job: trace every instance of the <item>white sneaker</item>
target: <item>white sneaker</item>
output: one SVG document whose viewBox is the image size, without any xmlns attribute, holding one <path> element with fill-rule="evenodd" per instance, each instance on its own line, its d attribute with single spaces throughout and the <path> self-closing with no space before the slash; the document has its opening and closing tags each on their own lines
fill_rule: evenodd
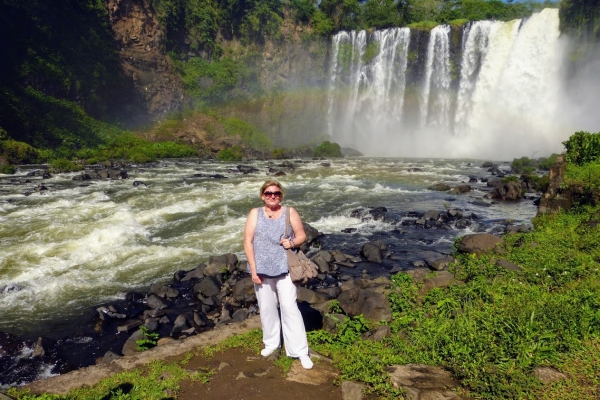
<svg viewBox="0 0 600 400">
<path fill-rule="evenodd" d="M 265 348 L 261 350 L 261 355 L 264 357 L 268 357 L 274 353 L 274 352 L 278 350 L 278 348 L 274 348 L 270 349 L 269 348 Z"/>
<path fill-rule="evenodd" d="M 304 355 L 299 357 L 301 364 L 303 368 L 308 370 L 313 368 L 313 363 L 309 355 Z"/>
</svg>

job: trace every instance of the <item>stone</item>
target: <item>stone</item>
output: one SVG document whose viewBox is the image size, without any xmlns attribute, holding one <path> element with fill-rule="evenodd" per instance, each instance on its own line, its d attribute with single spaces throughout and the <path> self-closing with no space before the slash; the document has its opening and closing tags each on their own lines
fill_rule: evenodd
<svg viewBox="0 0 600 400">
<path fill-rule="evenodd" d="M 383 261 L 382 250 L 386 250 L 387 247 L 382 241 L 378 240 L 376 241 L 369 242 L 363 245 L 360 251 L 364 258 L 368 261 L 378 263 L 382 263 Z"/>
<path fill-rule="evenodd" d="M 173 288 L 169 287 L 165 285 L 158 284 L 155 284 L 151 285 L 149 290 L 149 294 L 154 294 L 160 297 L 165 298 L 169 298 L 169 299 L 178 297 L 179 295 L 179 291 Z"/>
<path fill-rule="evenodd" d="M 366 387 L 365 383 L 360 383 L 349 381 L 343 381 L 341 385 L 342 393 L 342 400 L 362 400 L 364 397 L 363 392 Z"/>
<path fill-rule="evenodd" d="M 433 185 L 429 187 L 428 186 L 428 190 L 437 191 L 447 191 L 451 190 L 451 187 L 448 185 L 444 183 L 437 183 Z"/>
<path fill-rule="evenodd" d="M 447 255 L 440 258 L 438 258 L 434 260 L 426 260 L 427 263 L 431 269 L 438 271 L 443 271 L 448 270 L 448 268 L 455 260 L 455 258 L 451 256 Z"/>
<path fill-rule="evenodd" d="M 420 268 L 413 269 L 402 272 L 411 276 L 414 282 L 419 283 L 423 283 L 425 276 L 429 274 L 430 272 L 428 268 L 424 268 L 420 267 Z"/>
<path fill-rule="evenodd" d="M 424 365 L 409 364 L 405 365 L 393 365 L 383 369 L 390 374 L 390 378 L 394 387 L 404 389 L 407 393 L 407 398 L 414 400 L 459 400 L 463 398 L 451 390 L 449 390 L 458 386 L 458 382 L 453 380 L 451 373 L 439 367 Z"/>
<path fill-rule="evenodd" d="M 330 299 L 330 297 L 324 294 L 318 293 L 307 288 L 302 286 L 297 286 L 297 301 L 305 301 L 310 304 L 320 303 Z"/>
<path fill-rule="evenodd" d="M 483 253 L 493 251 L 499 254 L 503 254 L 506 252 L 503 248 L 506 244 L 503 239 L 488 233 L 479 233 L 475 234 L 465 235 L 459 246 L 458 251 L 466 253 L 479 255 Z"/>
<path fill-rule="evenodd" d="M 454 275 L 447 271 L 441 271 L 436 273 L 436 275 L 432 277 L 424 279 L 423 283 L 423 287 L 426 291 L 430 290 L 434 288 L 446 287 L 450 285 L 454 279 Z"/>
<path fill-rule="evenodd" d="M 194 286 L 194 291 L 199 292 L 204 296 L 210 297 L 215 296 L 220 292 L 220 284 L 212 277 L 207 277 L 202 280 Z"/>
<path fill-rule="evenodd" d="M 472 189 L 470 185 L 466 184 L 461 184 L 463 185 L 459 185 L 452 189 L 452 192 L 462 194 L 470 192 Z"/>
<path fill-rule="evenodd" d="M 248 315 L 249 314 L 248 309 L 242 308 L 237 310 L 233 313 L 233 314 L 231 318 L 236 322 L 240 322 L 246 319 L 247 319 Z"/>
<path fill-rule="evenodd" d="M 38 337 L 38 338 L 35 345 L 34 344 L 34 349 L 31 355 L 32 358 L 38 357 L 42 357 L 46 354 L 46 350 L 50 345 L 49 339 L 45 339 L 41 337 Z"/>
<path fill-rule="evenodd" d="M 436 221 L 440 218 L 440 212 L 435 210 L 429 210 L 431 211 L 427 211 L 423 216 L 423 219 L 427 220 L 431 220 Z"/>
<path fill-rule="evenodd" d="M 256 298 L 254 288 L 254 284 L 250 277 L 246 277 L 237 281 L 233 288 L 232 296 L 235 301 L 241 302 L 243 301 L 248 302 L 253 302 Z"/>
<path fill-rule="evenodd" d="M 143 324 L 143 321 L 139 320 L 133 320 L 118 326 L 117 329 L 118 332 L 126 332 L 130 330 L 138 327 Z"/>
<path fill-rule="evenodd" d="M 376 321 L 390 321 L 392 316 L 390 305 L 385 295 L 370 289 L 363 289 L 355 288 L 342 292 L 337 299 L 345 313 L 349 315 L 357 316 L 363 313 L 364 317 Z"/>
<path fill-rule="evenodd" d="M 173 326 L 171 333 L 172 334 L 180 333 L 181 332 L 189 328 L 186 316 L 182 314 L 180 314 L 176 319 Z"/>
<path fill-rule="evenodd" d="M 168 307 L 168 304 L 163 300 L 159 297 L 153 294 L 148 297 L 148 298 L 146 302 L 148 307 L 154 309 L 163 309 Z"/>
<path fill-rule="evenodd" d="M 135 354 L 139 352 L 138 347 L 136 341 L 143 339 L 143 333 L 139 330 L 137 330 L 128 338 L 123 347 L 121 353 L 125 356 L 127 356 Z"/>
<path fill-rule="evenodd" d="M 565 380 L 569 377 L 565 374 L 552 367 L 536 367 L 532 373 L 533 377 L 539 380 L 542 384 L 546 385 L 554 382 L 560 380 Z"/>
<path fill-rule="evenodd" d="M 503 259 L 500 259 L 496 261 L 495 265 L 502 267 L 508 270 L 519 272 L 522 272 L 523 270 L 521 267 L 507 260 Z"/>
<path fill-rule="evenodd" d="M 198 266 L 193 270 L 185 274 L 185 276 L 180 280 L 183 281 L 188 281 L 194 279 L 202 279 L 204 276 L 203 271 L 205 267 L 206 269 L 206 264 L 201 264 Z"/>
<path fill-rule="evenodd" d="M 390 327 L 386 325 L 381 325 L 383 326 L 379 326 L 376 330 L 365 332 L 362 337 L 364 340 L 377 341 L 381 341 L 391 335 L 391 331 Z"/>
</svg>

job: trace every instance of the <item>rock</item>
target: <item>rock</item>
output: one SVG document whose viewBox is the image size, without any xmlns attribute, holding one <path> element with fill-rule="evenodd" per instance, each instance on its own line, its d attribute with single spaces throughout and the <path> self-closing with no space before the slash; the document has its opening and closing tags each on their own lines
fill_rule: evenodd
<svg viewBox="0 0 600 400">
<path fill-rule="evenodd" d="M 236 254 L 230 253 L 220 255 L 216 256 L 210 256 L 208 262 L 209 264 L 218 263 L 227 268 L 229 272 L 233 271 L 238 263 L 238 258 Z"/>
<path fill-rule="evenodd" d="M 539 380 L 542 384 L 546 385 L 559 380 L 565 380 L 569 377 L 565 374 L 552 367 L 538 367 L 533 370 L 532 376 Z"/>
<path fill-rule="evenodd" d="M 429 278 L 423 279 L 423 287 L 426 292 L 434 288 L 438 288 L 445 287 L 449 286 L 454 280 L 453 274 L 447 271 L 441 271 L 437 272 L 435 276 Z"/>
<path fill-rule="evenodd" d="M 256 299 L 254 288 L 254 285 L 250 277 L 249 277 L 238 280 L 233 289 L 232 297 L 239 302 L 254 302 Z"/>
<path fill-rule="evenodd" d="M 444 271 L 448 270 L 448 268 L 455 260 L 455 258 L 451 256 L 448 255 L 434 260 L 426 260 L 427 263 L 431 269 L 438 271 Z"/>
<path fill-rule="evenodd" d="M 489 168 L 493 166 L 494 164 L 491 162 L 486 161 L 486 162 L 483 163 L 481 167 L 484 168 Z"/>
<path fill-rule="evenodd" d="M 486 252 L 493 251 L 499 254 L 503 254 L 506 252 L 503 248 L 506 244 L 503 239 L 488 233 L 479 233 L 477 234 L 472 234 L 464 236 L 458 249 L 458 251 L 471 254 L 473 253 L 478 255 Z"/>
<path fill-rule="evenodd" d="M 364 258 L 368 261 L 378 263 L 382 263 L 383 261 L 382 254 L 382 250 L 385 250 L 387 247 L 382 241 L 379 240 L 375 241 L 369 242 L 363 245 L 360 251 Z"/>
<path fill-rule="evenodd" d="M 240 322 L 246 319 L 247 319 L 249 313 L 248 309 L 242 308 L 237 310 L 233 313 L 233 314 L 231 318 L 236 322 Z"/>
<path fill-rule="evenodd" d="M 470 192 L 472 189 L 470 185 L 466 184 L 461 184 L 463 185 L 459 185 L 452 189 L 452 192 L 455 193 L 462 194 Z"/>
<path fill-rule="evenodd" d="M 149 290 L 149 294 L 154 294 L 160 297 L 165 298 L 165 297 L 170 299 L 175 298 L 179 296 L 179 291 L 173 288 L 169 287 L 165 285 L 156 284 L 152 284 L 154 285 L 151 285 Z"/>
<path fill-rule="evenodd" d="M 171 335 L 179 333 L 189 328 L 186 316 L 182 314 L 180 314 L 176 319 L 173 326 L 171 333 Z"/>
<path fill-rule="evenodd" d="M 381 341 L 386 338 L 390 337 L 391 333 L 391 331 L 390 327 L 386 325 L 382 325 L 377 328 L 377 329 L 373 331 L 369 331 L 363 334 L 362 337 L 364 340 L 375 341 Z"/>
<path fill-rule="evenodd" d="M 319 267 L 320 272 L 327 273 L 330 271 L 330 266 L 329 264 L 334 261 L 334 257 L 329 252 L 322 250 L 318 252 L 310 259 Z"/>
<path fill-rule="evenodd" d="M 196 293 L 200 293 L 204 296 L 208 297 L 215 296 L 220 292 L 220 284 L 212 277 L 207 277 L 201 281 L 194 286 L 194 290 Z"/>
<path fill-rule="evenodd" d="M 251 166 L 239 165 L 237 167 L 238 171 L 244 173 L 242 174 L 256 173 L 260 171 L 258 169 Z"/>
<path fill-rule="evenodd" d="M 300 301 L 305 301 L 310 304 L 320 303 L 330 299 L 330 297 L 320 293 L 318 293 L 302 286 L 297 286 L 297 301 L 302 302 Z"/>
<path fill-rule="evenodd" d="M 337 287 L 321 288 L 316 290 L 316 292 L 324 295 L 331 299 L 337 298 L 341 292 L 341 288 L 336 286 Z"/>
<path fill-rule="evenodd" d="M 337 325 L 346 321 L 349 317 L 343 314 L 333 314 L 326 312 L 323 318 L 323 329 L 328 332 L 335 333 L 337 332 Z"/>
<path fill-rule="evenodd" d="M 117 331 L 120 332 L 126 332 L 130 330 L 138 327 L 144 323 L 140 320 L 131 320 L 124 324 L 122 324 L 117 327 Z"/>
<path fill-rule="evenodd" d="M 411 167 L 413 168 L 408 168 L 407 171 L 410 172 L 422 172 L 423 170 L 419 168 Z"/>
<path fill-rule="evenodd" d="M 138 330 L 132 334 L 127 340 L 124 345 L 121 352 L 124 356 L 127 356 L 135 354 L 139 352 L 138 347 L 136 341 L 143 339 L 144 334 L 140 331 L 142 330 Z"/>
<path fill-rule="evenodd" d="M 343 381 L 341 385 L 342 393 L 342 400 L 362 400 L 364 397 L 363 392 L 366 387 L 365 383 L 360 383 L 349 381 Z"/>
<path fill-rule="evenodd" d="M 447 371 L 439 367 L 424 365 L 408 364 L 406 365 L 393 365 L 383 369 L 390 374 L 391 381 L 394 387 L 406 390 L 408 398 L 415 400 L 460 400 L 462 398 L 450 389 L 458 386 L 458 383 L 452 379 L 452 375 Z"/>
<path fill-rule="evenodd" d="M 146 302 L 148 307 L 154 309 L 163 309 L 168 307 L 168 304 L 163 300 L 159 297 L 153 294 L 148 297 L 148 298 Z"/>
<path fill-rule="evenodd" d="M 203 270 L 203 274 L 207 277 L 219 277 L 218 279 L 227 272 L 227 266 L 221 263 L 216 262 L 218 263 L 209 263 L 209 265 Z"/>
<path fill-rule="evenodd" d="M 521 267 L 507 260 L 501 259 L 500 259 L 496 261 L 495 265 L 502 267 L 508 270 L 520 272 L 524 271 Z"/>
<path fill-rule="evenodd" d="M 142 186 L 146 187 L 147 186 L 144 182 L 136 180 L 133 181 L 133 186 L 135 187 Z"/>
<path fill-rule="evenodd" d="M 389 303 L 385 295 L 370 289 L 363 289 L 355 288 L 345 291 L 343 291 L 337 299 L 345 313 L 349 315 L 356 316 L 362 314 L 367 318 L 376 321 L 390 321 L 392 316 Z"/>
<path fill-rule="evenodd" d="M 451 187 L 448 185 L 444 183 L 437 183 L 433 185 L 429 187 L 428 186 L 428 190 L 437 191 L 447 191 L 451 190 Z"/>
<path fill-rule="evenodd" d="M 429 210 L 431 211 L 427 211 L 423 216 L 423 219 L 427 220 L 431 220 L 436 221 L 440 218 L 440 212 L 435 210 Z"/>
<path fill-rule="evenodd" d="M 335 262 L 339 263 L 344 262 L 348 260 L 348 257 L 340 251 L 338 250 L 333 250 L 329 253 L 333 256 Z"/>
<path fill-rule="evenodd" d="M 457 221 L 456 222 L 454 226 L 457 229 L 465 229 L 471 225 L 471 221 L 465 218 L 463 218 Z"/>
<path fill-rule="evenodd" d="M 194 279 L 202 279 L 204 276 L 203 272 L 206 267 L 206 264 L 201 264 L 198 266 L 193 270 L 185 274 L 185 276 L 180 280 L 184 282 L 187 281 Z"/>
<path fill-rule="evenodd" d="M 44 356 L 51 345 L 50 341 L 47 339 L 40 337 L 38 337 L 32 353 L 31 356 L 33 358 L 38 357 L 42 357 Z"/>
<path fill-rule="evenodd" d="M 144 321 L 144 325 L 149 331 L 153 332 L 157 330 L 159 326 L 159 322 L 160 318 L 146 318 Z"/>
<path fill-rule="evenodd" d="M 459 210 L 454 208 L 452 208 L 448 210 L 447 215 L 452 218 L 459 219 L 460 219 L 463 217 L 463 213 Z"/>
<path fill-rule="evenodd" d="M 486 186 L 496 188 L 502 186 L 502 179 L 498 178 L 494 178 L 487 181 Z"/>
<path fill-rule="evenodd" d="M 101 361 L 101 364 L 105 364 L 110 362 L 119 358 L 121 358 L 121 356 L 111 351 L 107 351 L 104 355 Z"/>
<path fill-rule="evenodd" d="M 499 186 L 494 188 L 494 190 L 490 193 L 489 197 L 496 199 L 509 200 L 520 200 L 523 196 L 523 191 L 522 187 L 520 183 L 515 181 L 508 181 L 510 182 L 503 183 Z"/>
</svg>

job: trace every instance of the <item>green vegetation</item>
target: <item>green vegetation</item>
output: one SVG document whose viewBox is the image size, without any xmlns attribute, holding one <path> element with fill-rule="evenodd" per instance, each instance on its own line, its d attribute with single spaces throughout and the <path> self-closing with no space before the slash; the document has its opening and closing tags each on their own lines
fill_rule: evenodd
<svg viewBox="0 0 600 400">
<path fill-rule="evenodd" d="M 547 158 L 543 157 L 538 159 L 534 159 L 527 157 L 522 157 L 517 159 L 513 159 L 511 164 L 511 168 L 514 173 L 528 175 L 532 174 L 536 169 L 543 170 L 547 171 L 556 162 L 557 154 L 553 154 Z"/>
<path fill-rule="evenodd" d="M 150 332 L 146 326 L 142 325 L 140 329 L 142 335 L 142 339 L 136 340 L 137 350 L 143 351 L 155 347 L 157 343 L 159 338 L 159 334 L 155 332 Z"/>
<path fill-rule="evenodd" d="M 575 37 L 594 40 L 600 39 L 600 9 L 597 2 L 593 0 L 562 0 L 560 8 L 560 27 L 561 31 L 575 36 Z"/>
<path fill-rule="evenodd" d="M 240 137 L 244 143 L 253 148 L 261 150 L 265 150 L 272 147 L 272 142 L 264 133 L 260 131 L 253 125 L 238 118 L 232 117 L 224 120 L 223 123 L 226 133 L 230 135 L 236 135 Z"/>
<path fill-rule="evenodd" d="M 218 152 L 217 157 L 219 160 L 224 161 L 239 161 L 243 158 L 243 153 L 241 147 L 237 146 L 232 146 L 234 147 L 226 148 Z"/>
<path fill-rule="evenodd" d="M 314 155 L 317 157 L 342 157 L 341 149 L 339 144 L 330 142 L 329 141 L 325 141 L 314 149 Z"/>
<path fill-rule="evenodd" d="M 578 131 L 562 144 L 566 147 L 566 161 L 571 164 L 582 165 L 594 161 L 600 157 L 600 132 L 593 134 L 583 131 Z"/>
<path fill-rule="evenodd" d="M 367 64 L 371 61 L 379 54 L 380 50 L 379 46 L 376 42 L 372 42 L 367 45 L 364 53 L 362 63 Z"/>
</svg>

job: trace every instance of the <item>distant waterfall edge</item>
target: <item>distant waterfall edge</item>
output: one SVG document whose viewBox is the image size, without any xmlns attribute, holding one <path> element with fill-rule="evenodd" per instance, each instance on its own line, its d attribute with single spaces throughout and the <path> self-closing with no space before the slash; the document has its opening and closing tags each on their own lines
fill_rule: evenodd
<svg viewBox="0 0 600 400">
<path fill-rule="evenodd" d="M 545 9 L 526 19 L 510 21 L 475 21 L 458 28 L 440 24 L 429 32 L 400 28 L 392 28 L 368 33 L 364 31 L 340 32 L 332 38 L 330 57 L 328 108 L 328 131 L 332 139 L 344 147 L 353 147 L 367 155 L 379 156 L 430 157 L 459 157 L 505 159 L 524 156 L 539 157 L 562 151 L 561 143 L 575 131 L 596 126 L 599 121 L 583 116 L 580 105 L 568 92 L 565 80 L 569 40 L 560 36 L 558 9 Z M 600 89 L 599 80 L 584 85 L 589 91 Z"/>
</svg>

